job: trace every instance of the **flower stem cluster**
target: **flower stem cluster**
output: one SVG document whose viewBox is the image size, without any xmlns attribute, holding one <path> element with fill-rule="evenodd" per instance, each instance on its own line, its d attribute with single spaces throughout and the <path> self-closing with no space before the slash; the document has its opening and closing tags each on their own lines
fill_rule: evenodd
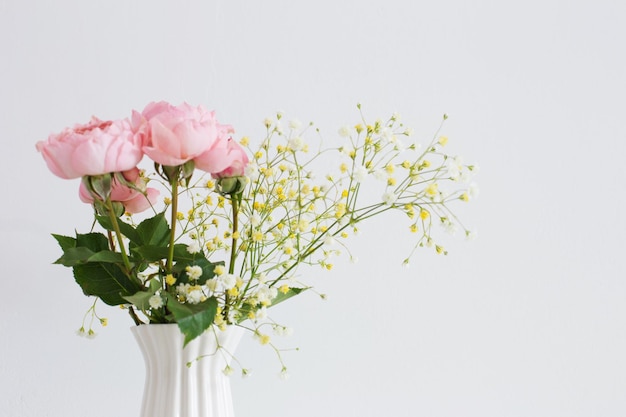
<svg viewBox="0 0 626 417">
<path fill-rule="evenodd" d="M 238 143 L 227 135 L 234 131 L 230 126 L 219 125 L 211 113 L 182 104 L 177 108 L 166 103 L 152 103 L 142 113 L 135 112 L 131 122 L 94 123 L 37 144 L 55 174 L 83 177 L 81 198 L 94 206 L 96 221 L 107 233 L 77 234 L 76 237 L 54 235 L 65 253 L 57 262 L 74 269 L 76 279 L 86 294 L 96 296 L 108 304 L 126 307 L 135 324 L 176 322 L 185 335 L 185 344 L 211 327 L 213 332 L 234 324 L 249 329 L 261 345 L 269 345 L 276 351 L 286 376 L 280 350 L 272 343 L 272 335 L 290 335 L 290 329 L 269 319 L 267 309 L 312 287 L 299 278 L 302 265 L 332 270 L 333 258 L 346 251 L 349 253 L 347 239 L 358 232 L 360 223 L 394 210 L 407 219 L 407 232 L 416 235 L 405 263 L 419 246 L 445 255 L 448 251 L 435 239 L 433 226 L 439 224 L 449 233 L 461 228 L 468 236 L 473 234 L 462 224 L 452 210 L 453 203 L 469 201 L 477 195 L 477 187 L 470 181 L 476 168 L 443 151 L 450 141 L 438 131 L 428 143 L 413 141 L 411 130 L 404 126 L 396 114 L 385 120 L 367 121 L 362 115 L 356 124 L 339 129 L 340 146 L 324 148 L 318 139 L 311 139 L 319 134 L 312 123 L 304 127 L 298 121 L 285 122 L 281 113 L 264 121 L 265 137 L 254 146 L 246 136 Z M 107 134 L 115 139 L 115 156 L 125 163 L 112 171 L 82 173 L 76 166 L 67 175 L 57 167 L 67 160 L 67 154 L 91 142 L 96 128 L 105 131 L 115 125 L 118 130 Z M 162 211 L 158 211 L 146 185 L 149 182 L 160 183 L 168 191 Z M 142 207 L 153 207 L 154 215 L 137 223 L 128 208 L 142 198 Z M 155 175 L 147 175 L 135 167 L 142 152 L 154 161 Z M 130 163 L 120 156 L 121 140 L 127 137 L 133 151 Z M 131 130 L 123 134 L 112 135 L 127 126 Z M 196 176 L 198 168 L 208 174 Z M 126 211 L 127 222 L 120 217 Z"/>
</svg>

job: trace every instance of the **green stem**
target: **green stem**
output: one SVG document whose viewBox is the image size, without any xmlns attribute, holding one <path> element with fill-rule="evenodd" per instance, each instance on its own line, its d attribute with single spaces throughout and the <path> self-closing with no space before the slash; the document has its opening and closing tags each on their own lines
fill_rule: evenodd
<svg viewBox="0 0 626 417">
<path fill-rule="evenodd" d="M 106 202 L 108 210 L 109 217 L 113 226 L 118 244 L 126 269 L 126 273 L 130 275 L 131 267 L 130 262 L 125 249 L 121 231 L 115 215 L 113 205 L 111 199 L 107 198 Z"/>
<path fill-rule="evenodd" d="M 238 217 L 239 207 L 239 200 L 242 194 L 235 195 L 231 194 L 231 198 L 233 218 L 233 225 L 231 247 L 231 251 L 230 256 L 228 273 L 233 274 L 235 266 L 237 246 Z M 224 318 L 228 320 L 229 312 L 230 297 L 228 293 L 229 292 L 225 292 L 224 314 Z"/>
<path fill-rule="evenodd" d="M 233 274 L 235 265 L 236 255 L 236 251 L 237 237 L 236 239 L 238 228 L 238 217 L 239 205 L 238 196 L 231 196 L 233 218 L 233 222 L 232 241 L 230 258 L 229 269 L 229 274 Z"/>
<path fill-rule="evenodd" d="M 166 273 L 170 274 L 172 270 L 174 253 L 175 233 L 177 220 L 178 206 L 178 176 L 175 178 L 170 180 L 172 200 L 171 207 L 171 226 L 169 248 L 168 257 L 166 265 Z"/>
</svg>

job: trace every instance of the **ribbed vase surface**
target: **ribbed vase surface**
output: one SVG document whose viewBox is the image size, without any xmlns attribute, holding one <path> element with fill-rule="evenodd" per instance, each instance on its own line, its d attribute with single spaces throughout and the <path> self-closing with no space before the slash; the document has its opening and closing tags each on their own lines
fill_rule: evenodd
<svg viewBox="0 0 626 417">
<path fill-rule="evenodd" d="M 210 329 L 199 337 L 193 340 L 183 349 L 184 337 L 176 324 L 149 324 L 131 328 L 145 360 L 146 374 L 141 417 L 234 417 L 229 377 L 224 374 L 224 370 L 230 362 L 229 353 L 233 354 L 242 336 L 243 329 L 233 326 L 224 331 Z M 218 343 L 225 350 L 217 351 Z"/>
</svg>

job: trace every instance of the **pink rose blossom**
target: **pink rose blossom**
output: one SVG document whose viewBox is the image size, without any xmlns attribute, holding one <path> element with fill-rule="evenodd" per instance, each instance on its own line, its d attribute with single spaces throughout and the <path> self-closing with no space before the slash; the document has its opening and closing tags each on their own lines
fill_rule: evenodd
<svg viewBox="0 0 626 417">
<path fill-rule="evenodd" d="M 226 139 L 218 139 L 211 149 L 204 153 L 194 160 L 196 167 L 212 174 L 216 178 L 220 178 L 244 176 L 244 172 L 249 160 L 244 148 L 231 138 Z"/>
<path fill-rule="evenodd" d="M 206 110 L 201 106 L 193 107 L 186 103 L 174 106 L 166 102 L 152 103 L 147 105 L 141 114 L 135 113 L 132 120 L 136 127 L 142 120 L 147 126 L 143 143 L 143 150 L 153 161 L 166 166 L 179 166 L 193 159 L 202 154 L 213 145 L 223 128 L 217 123 L 214 113 Z"/>
<path fill-rule="evenodd" d="M 117 121 L 103 121 L 93 116 L 89 123 L 84 125 L 77 125 L 72 128 L 66 128 L 61 133 L 50 135 L 47 141 L 39 141 L 36 145 L 37 150 L 41 152 L 48 167 L 56 175 L 65 179 L 78 178 L 87 175 L 97 175 L 128 170 L 136 166 L 142 158 L 143 154 L 141 150 L 141 138 L 126 119 Z"/>
<path fill-rule="evenodd" d="M 138 213 L 146 210 L 156 203 L 159 191 L 150 187 L 146 189 L 144 180 L 139 173 L 139 169 L 134 168 L 121 173 L 127 181 L 134 184 L 140 190 L 145 190 L 146 195 L 139 191 L 122 184 L 115 178 L 113 178 L 110 197 L 112 201 L 122 203 L 126 211 L 130 213 Z M 79 193 L 80 201 L 91 204 L 94 202 L 94 198 L 88 190 L 86 186 L 81 182 Z"/>
</svg>

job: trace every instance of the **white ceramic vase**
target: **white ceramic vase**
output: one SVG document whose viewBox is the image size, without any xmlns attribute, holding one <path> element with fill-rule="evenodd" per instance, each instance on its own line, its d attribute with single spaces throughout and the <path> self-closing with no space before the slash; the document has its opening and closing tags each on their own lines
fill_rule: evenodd
<svg viewBox="0 0 626 417">
<path fill-rule="evenodd" d="M 230 362 L 230 356 L 226 351 L 232 354 L 238 345 L 244 330 L 231 325 L 226 331 L 214 331 L 210 329 L 199 337 L 193 340 L 183 349 L 183 336 L 176 324 L 151 324 L 133 327 L 131 330 L 139 345 L 145 361 L 146 373 L 144 392 L 140 417 L 234 417 L 233 405 L 229 377 L 224 374 L 224 370 Z M 225 348 L 225 352 L 216 352 L 218 339 L 219 345 Z M 205 356 L 197 361 L 199 356 Z"/>
</svg>

